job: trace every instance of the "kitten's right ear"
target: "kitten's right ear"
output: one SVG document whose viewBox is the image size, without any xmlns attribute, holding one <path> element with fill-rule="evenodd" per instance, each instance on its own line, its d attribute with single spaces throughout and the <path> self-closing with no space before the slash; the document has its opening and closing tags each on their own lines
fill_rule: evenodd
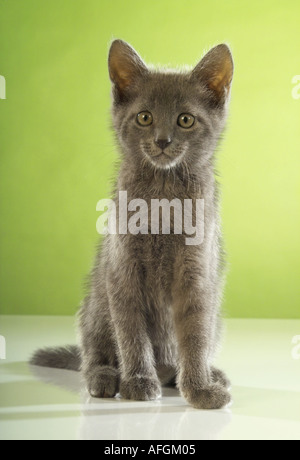
<svg viewBox="0 0 300 460">
<path fill-rule="evenodd" d="M 138 78 L 146 74 L 148 70 L 146 66 L 140 57 L 132 47 L 122 40 L 115 40 L 112 44 L 110 49 L 108 62 L 110 79 L 115 86 L 117 93 L 121 100 L 125 98 L 127 90 L 133 85 Z"/>
</svg>

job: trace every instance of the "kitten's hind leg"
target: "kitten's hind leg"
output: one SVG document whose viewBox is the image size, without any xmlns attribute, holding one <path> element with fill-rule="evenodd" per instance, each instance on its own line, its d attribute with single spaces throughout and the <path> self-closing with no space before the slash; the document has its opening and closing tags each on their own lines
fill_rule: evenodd
<svg viewBox="0 0 300 460">
<path fill-rule="evenodd" d="M 100 297 L 96 296 L 88 298 L 81 312 L 80 325 L 82 348 L 82 364 L 81 371 L 85 380 L 87 388 L 91 396 L 97 398 L 112 398 L 119 392 L 120 378 L 118 366 L 117 352 L 111 320 L 108 308 L 108 302 L 105 293 Z"/>
<path fill-rule="evenodd" d="M 221 384 L 222 386 L 228 390 L 231 388 L 231 383 L 229 379 L 228 379 L 226 375 L 223 371 L 212 366 L 211 368 L 212 378 L 213 382 Z"/>
</svg>

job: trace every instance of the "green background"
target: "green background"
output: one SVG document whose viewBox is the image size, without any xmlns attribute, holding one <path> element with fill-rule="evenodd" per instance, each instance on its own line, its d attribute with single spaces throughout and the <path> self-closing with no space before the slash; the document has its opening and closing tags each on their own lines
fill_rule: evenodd
<svg viewBox="0 0 300 460">
<path fill-rule="evenodd" d="M 110 88 L 106 63 L 109 44 L 112 38 L 122 38 L 130 42 L 148 62 L 175 65 L 194 64 L 210 46 L 225 41 L 231 45 L 236 64 L 231 111 L 227 133 L 219 155 L 219 167 L 223 189 L 223 217 L 230 267 L 225 303 L 226 314 L 235 317 L 265 317 L 300 318 L 300 138 L 299 133 L 300 101 L 292 98 L 292 77 L 300 73 L 300 0 L 271 1 L 267 0 L 240 1 L 158 0 L 147 1 L 125 0 L 0 0 L 0 74 L 5 76 L 7 84 L 7 100 L 0 100 L 0 228 L 1 232 L 0 307 L 1 314 L 74 314 L 82 298 L 84 277 L 89 271 L 98 237 L 96 233 L 96 203 L 109 195 L 110 180 L 113 175 L 116 152 L 109 128 Z"/>
</svg>

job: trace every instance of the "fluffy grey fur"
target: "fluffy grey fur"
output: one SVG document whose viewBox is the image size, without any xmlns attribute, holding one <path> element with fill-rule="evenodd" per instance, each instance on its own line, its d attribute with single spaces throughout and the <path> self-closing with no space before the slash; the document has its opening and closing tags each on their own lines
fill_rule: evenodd
<svg viewBox="0 0 300 460">
<path fill-rule="evenodd" d="M 95 397 L 114 397 L 119 391 L 123 398 L 138 400 L 152 400 L 161 396 L 161 384 L 176 382 L 182 394 L 192 406 L 203 409 L 219 409 L 230 403 L 229 382 L 223 372 L 213 367 L 212 362 L 218 342 L 220 323 L 219 317 L 224 275 L 224 267 L 219 215 L 218 192 L 214 172 L 214 153 L 225 124 L 233 71 L 233 62 L 229 48 L 223 44 L 212 49 L 192 71 L 151 70 L 147 67 L 136 52 L 125 42 L 117 40 L 112 43 L 109 56 L 109 71 L 113 87 L 112 118 L 122 158 L 114 199 L 118 208 L 118 191 L 128 191 L 128 201 L 137 198 L 145 200 L 150 205 L 151 199 L 205 199 L 205 240 L 200 246 L 186 246 L 185 235 L 131 235 L 108 235 L 102 243 L 91 278 L 90 292 L 83 305 L 80 316 L 81 348 L 37 351 L 31 362 L 36 365 L 81 370 L 90 394 Z M 187 129 L 177 124 L 178 116 L 184 113 L 191 114 L 195 119 L 195 124 Z M 137 114 L 144 111 L 151 112 L 153 123 L 142 127 L 137 121 Z"/>
</svg>

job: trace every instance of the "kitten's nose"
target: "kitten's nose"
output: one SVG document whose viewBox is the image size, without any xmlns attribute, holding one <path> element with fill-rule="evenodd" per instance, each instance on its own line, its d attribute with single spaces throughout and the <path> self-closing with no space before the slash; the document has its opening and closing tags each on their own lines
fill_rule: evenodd
<svg viewBox="0 0 300 460">
<path fill-rule="evenodd" d="M 155 142 L 157 146 L 163 150 L 170 145 L 172 141 L 170 137 L 166 138 L 168 139 L 156 139 Z"/>
</svg>

